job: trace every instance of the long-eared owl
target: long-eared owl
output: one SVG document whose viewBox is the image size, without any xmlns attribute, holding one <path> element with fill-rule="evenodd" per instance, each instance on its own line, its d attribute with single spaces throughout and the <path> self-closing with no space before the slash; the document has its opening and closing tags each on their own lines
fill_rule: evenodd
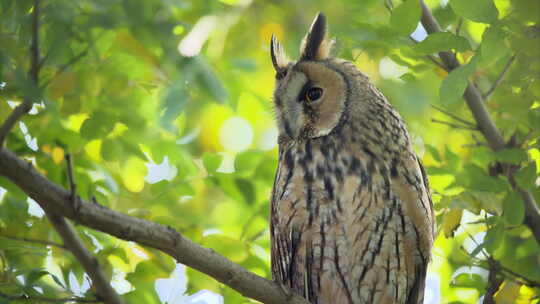
<svg viewBox="0 0 540 304">
<path fill-rule="evenodd" d="M 383 95 L 353 63 L 329 56 L 333 41 L 327 38 L 325 16 L 319 13 L 301 44 L 299 61 L 288 61 L 282 47 L 273 35 L 271 42 L 271 59 L 276 72 L 276 86 L 273 97 L 279 130 L 279 161 L 272 195 L 271 210 L 272 272 L 275 281 L 289 287 L 312 303 L 423 303 L 426 272 L 434 237 L 434 218 L 427 177 L 419 160 L 414 151 L 404 122 Z"/>
</svg>

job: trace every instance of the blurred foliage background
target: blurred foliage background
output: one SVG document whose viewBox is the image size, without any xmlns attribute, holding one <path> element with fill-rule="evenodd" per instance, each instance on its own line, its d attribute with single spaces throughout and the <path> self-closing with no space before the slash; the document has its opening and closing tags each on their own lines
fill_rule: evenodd
<svg viewBox="0 0 540 304">
<path fill-rule="evenodd" d="M 277 131 L 273 119 L 271 99 L 274 77 L 269 54 L 269 38 L 274 32 L 294 59 L 300 42 L 316 12 L 323 11 L 328 17 L 331 35 L 337 38 L 337 55 L 352 61 L 374 81 L 404 117 L 429 174 L 438 223 L 439 234 L 429 271 L 426 303 L 479 303 L 491 281 L 490 272 L 503 284 L 497 286 L 496 303 L 539 303 L 540 290 L 540 247 L 523 221 L 524 206 L 503 175 L 496 175 L 496 160 L 516 164 L 516 183 L 531 191 L 539 202 L 540 137 L 540 1 L 513 0 L 434 0 L 426 1 L 446 33 L 427 37 L 419 23 L 420 11 L 417 1 L 359 0 L 355 1 L 187 0 L 43 0 L 39 31 L 42 62 L 38 89 L 29 81 L 32 0 L 1 0 L 0 5 L 0 122 L 27 96 L 40 96 L 33 108 L 8 137 L 8 148 L 30 161 L 51 180 L 67 188 L 65 154 L 73 155 L 78 195 L 127 214 L 170 225 L 194 241 L 210 247 L 257 274 L 270 278 L 268 217 L 270 193 L 277 161 Z M 7 180 L 0 177 L 0 290 L 1 294 L 56 297 L 83 296 L 93 293 L 79 263 L 66 250 L 44 242 L 61 242 L 37 205 Z M 245 303 L 251 301 L 201 273 L 180 267 L 169 256 L 80 226 L 76 227 L 89 249 L 98 257 L 117 290 L 131 303 Z M 513 138 L 520 146 L 492 153 L 479 133 L 430 105 L 469 121 L 473 120 L 461 96 L 469 77 L 482 92 L 489 92 L 486 105 L 506 139 Z M 440 50 L 453 50 L 464 67 L 449 74 L 433 61 Z M 491 94 L 490 89 L 505 69 L 504 78 Z"/>
</svg>

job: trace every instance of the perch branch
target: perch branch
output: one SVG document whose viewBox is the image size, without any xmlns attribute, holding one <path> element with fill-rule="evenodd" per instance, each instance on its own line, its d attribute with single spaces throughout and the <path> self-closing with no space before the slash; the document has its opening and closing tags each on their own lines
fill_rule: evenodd
<svg viewBox="0 0 540 304">
<path fill-rule="evenodd" d="M 93 229 L 104 232 L 122 239 L 136 242 L 143 245 L 157 249 L 172 256 L 179 262 L 206 274 L 234 289 L 245 296 L 267 304 L 280 303 L 309 304 L 306 300 L 291 292 L 285 292 L 284 287 L 250 272 L 210 249 L 201 246 L 189 240 L 172 228 L 114 211 L 101 205 L 81 200 L 76 209 L 72 207 L 71 193 L 55 184 L 35 170 L 31 164 L 19 158 L 5 147 L 0 153 L 0 175 L 4 176 L 14 183 L 43 207 L 55 211 L 60 215 L 64 216 Z"/>
<path fill-rule="evenodd" d="M 503 137 L 488 112 L 481 94 L 475 86 L 469 83 L 463 96 L 468 106 L 472 113 L 480 132 L 482 133 L 491 149 L 495 151 L 503 149 L 506 145 Z M 540 243 L 540 211 L 531 192 L 514 185 L 514 190 L 518 192 L 523 199 L 525 206 L 525 217 L 524 224 L 529 227 L 538 243 Z M 441 32 L 441 28 L 429 9 L 421 0 L 422 12 L 421 22 L 428 34 Z M 440 52 L 439 56 L 447 67 L 451 70 L 459 66 L 459 63 L 454 54 L 447 52 Z"/>
</svg>

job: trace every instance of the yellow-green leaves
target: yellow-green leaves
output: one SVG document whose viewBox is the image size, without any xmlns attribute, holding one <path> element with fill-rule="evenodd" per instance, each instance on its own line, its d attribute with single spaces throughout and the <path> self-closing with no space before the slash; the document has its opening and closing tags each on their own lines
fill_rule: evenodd
<svg viewBox="0 0 540 304">
<path fill-rule="evenodd" d="M 497 20 L 498 15 L 498 11 L 494 4 L 492 0 L 450 0 L 450 4 L 453 10 L 459 15 L 468 19 L 472 21 L 484 23 L 491 23 Z"/>
<path fill-rule="evenodd" d="M 421 14 L 421 10 L 419 0 L 408 0 L 393 9 L 390 21 L 390 25 L 392 29 L 400 34 L 405 35 L 409 35 L 415 30 L 418 25 L 420 18 Z"/>
<path fill-rule="evenodd" d="M 444 216 L 442 226 L 443 231 L 446 238 L 449 238 L 453 236 L 456 229 L 459 227 L 461 219 L 463 212 L 463 210 L 459 208 L 453 208 L 448 211 Z"/>
<path fill-rule="evenodd" d="M 129 191 L 134 192 L 140 192 L 143 188 L 145 183 L 144 178 L 147 173 L 147 168 L 141 159 L 134 157 L 130 157 L 124 165 L 121 172 L 122 180 L 124 185 Z"/>
</svg>

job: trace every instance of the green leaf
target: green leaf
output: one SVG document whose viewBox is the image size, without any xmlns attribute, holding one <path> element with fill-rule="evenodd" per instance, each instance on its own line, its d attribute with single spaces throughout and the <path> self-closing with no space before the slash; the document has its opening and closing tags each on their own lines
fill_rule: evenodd
<svg viewBox="0 0 540 304">
<path fill-rule="evenodd" d="M 203 162 L 203 163 L 205 167 L 208 172 L 215 172 L 219 167 L 222 161 L 222 156 L 217 154 L 205 153 L 204 154 L 202 158 Z"/>
<path fill-rule="evenodd" d="M 469 164 L 464 167 L 466 173 L 467 179 L 466 186 L 471 189 L 489 192 L 500 192 L 505 190 L 507 186 L 506 182 L 498 178 L 494 177 L 488 175 L 486 170 L 476 165 L 472 164 Z"/>
<path fill-rule="evenodd" d="M 255 202 L 255 189 L 253 185 L 249 180 L 241 178 L 236 178 L 235 181 L 237 187 L 240 191 L 243 197 L 245 202 L 248 204 L 254 204 Z"/>
<path fill-rule="evenodd" d="M 234 164 L 235 168 L 235 171 L 239 173 L 249 173 L 254 172 L 263 156 L 263 153 L 259 151 L 247 151 L 236 155 Z"/>
<path fill-rule="evenodd" d="M 469 42 L 463 37 L 447 32 L 441 32 L 437 33 L 431 34 L 425 38 L 426 39 L 414 46 L 414 50 L 420 54 L 425 55 L 439 52 L 444 51 L 455 50 L 459 52 L 463 52 L 471 49 Z"/>
<path fill-rule="evenodd" d="M 399 78 L 404 81 L 407 82 L 411 82 L 416 81 L 416 77 L 411 73 L 406 73 L 402 75 Z"/>
<path fill-rule="evenodd" d="M 118 139 L 105 139 L 102 143 L 101 149 L 101 153 L 104 160 L 111 161 L 116 160 L 121 158 L 122 152 L 122 148 L 120 144 Z"/>
<path fill-rule="evenodd" d="M 483 278 L 479 274 L 471 273 L 461 273 L 452 280 L 451 285 L 455 287 L 474 288 L 479 290 L 483 290 L 486 284 L 486 283 Z"/>
<path fill-rule="evenodd" d="M 478 56 L 474 56 L 468 64 L 459 67 L 451 71 L 447 77 L 443 81 L 439 90 L 439 94 L 442 104 L 446 106 L 450 106 L 455 104 L 461 99 L 468 84 L 468 79 L 470 75 L 474 72 Z"/>
<path fill-rule="evenodd" d="M 102 138 L 109 134 L 109 133 L 113 128 L 115 119 L 108 115 L 102 112 L 96 112 L 88 119 L 84 121 L 81 127 L 80 132 L 83 137 L 87 139 L 91 139 Z"/>
<path fill-rule="evenodd" d="M 504 228 L 505 228 L 504 224 L 500 221 L 499 222 L 495 224 L 495 226 L 490 229 L 489 230 L 486 234 L 485 239 L 485 247 L 488 252 L 488 253 L 493 254 L 502 244 L 502 243 L 504 236 L 505 231 Z"/>
<path fill-rule="evenodd" d="M 507 195 L 503 202 L 503 213 L 502 215 L 505 221 L 510 225 L 516 226 L 521 224 L 523 222 L 525 214 L 524 204 L 519 194 L 514 191 L 510 191 Z"/>
<path fill-rule="evenodd" d="M 170 131 L 174 130 L 174 126 L 173 122 L 182 112 L 189 98 L 188 92 L 185 87 L 185 79 L 181 79 L 169 87 L 162 101 L 162 106 L 164 109 L 164 111 L 160 118 L 160 124 Z"/>
<path fill-rule="evenodd" d="M 393 9 L 390 21 L 390 25 L 394 30 L 400 34 L 405 35 L 409 35 L 415 30 L 418 25 L 421 15 L 421 11 L 420 4 L 418 0 L 409 0 L 404 2 L 400 5 Z"/>
<path fill-rule="evenodd" d="M 450 0 L 450 4 L 453 10 L 459 15 L 463 17 L 476 22 L 487 23 L 491 23 L 497 20 L 498 16 L 498 11 L 494 4 L 492 0 Z"/>
<path fill-rule="evenodd" d="M 526 189 L 532 188 L 534 186 L 537 176 L 536 171 L 536 167 L 534 162 L 530 162 L 527 166 L 522 168 L 517 172 L 515 173 L 514 177 L 518 185 L 523 188 Z"/>
<path fill-rule="evenodd" d="M 454 208 L 444 214 L 444 218 L 442 226 L 442 228 L 444 232 L 445 237 L 448 238 L 453 237 L 455 231 L 459 226 L 461 221 L 463 210 L 463 209 Z"/>
<path fill-rule="evenodd" d="M 505 47 L 505 32 L 502 31 L 500 27 L 491 25 L 483 34 L 480 48 L 481 56 L 481 60 L 486 63 L 493 63 L 497 61 L 501 57 L 509 52 L 509 48 Z"/>
<path fill-rule="evenodd" d="M 34 282 L 41 278 L 41 277 L 46 275 L 50 273 L 49 272 L 42 269 L 31 270 L 30 272 L 26 278 L 26 285 L 29 286 L 33 285 Z"/>
<path fill-rule="evenodd" d="M 516 164 L 518 164 L 527 160 L 528 159 L 527 152 L 521 149 L 516 148 L 512 148 L 510 149 L 506 149 L 500 150 L 495 152 L 495 156 L 496 160 L 507 163 Z"/>
</svg>

